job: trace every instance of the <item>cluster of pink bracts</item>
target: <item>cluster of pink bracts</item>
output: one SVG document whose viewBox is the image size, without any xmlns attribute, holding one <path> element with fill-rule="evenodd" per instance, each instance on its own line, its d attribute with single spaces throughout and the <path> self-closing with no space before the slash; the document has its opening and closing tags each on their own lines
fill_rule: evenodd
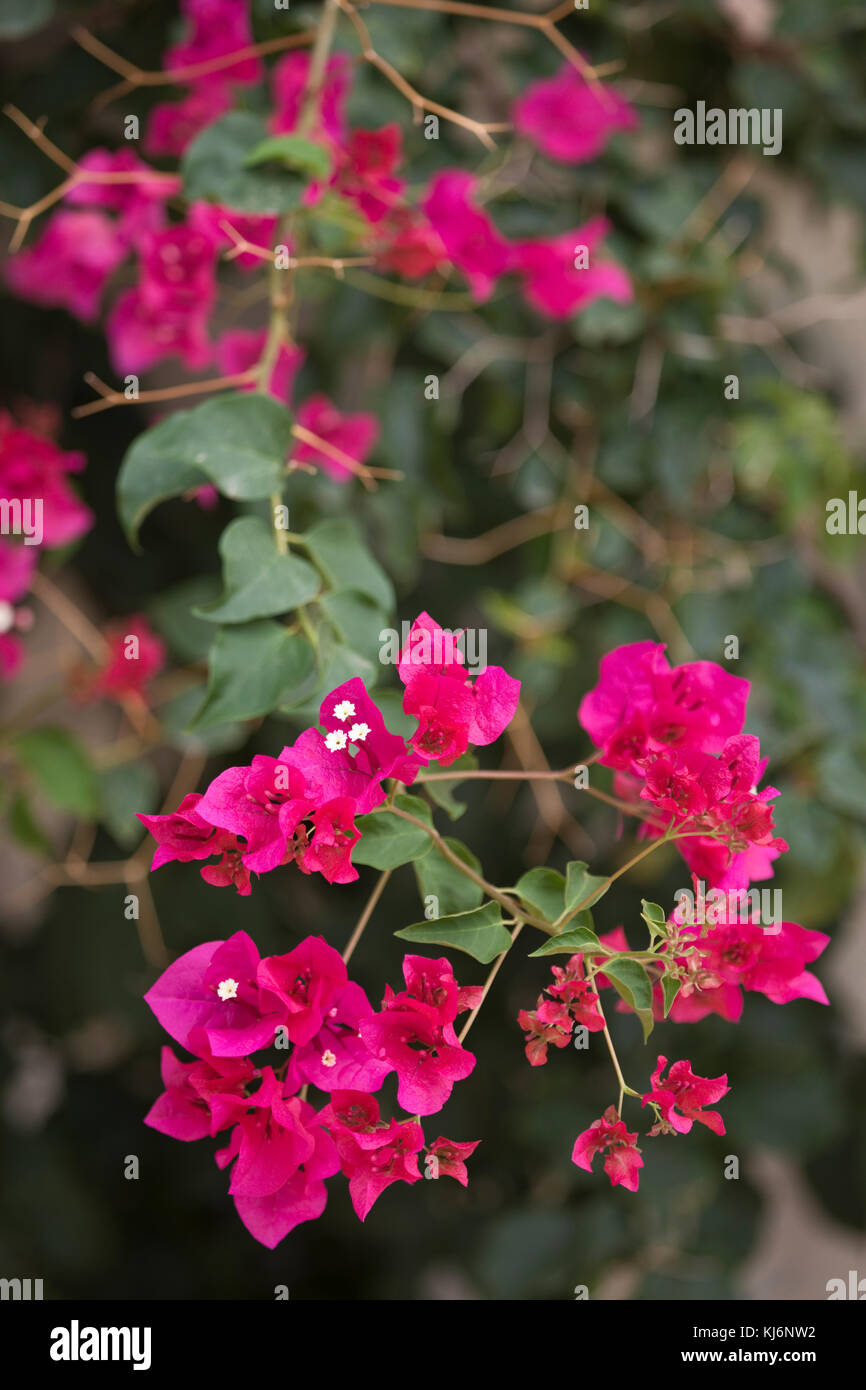
<svg viewBox="0 0 866 1390">
<path fill-rule="evenodd" d="M 319 1215 L 325 1204 L 324 1178 L 342 1168 L 360 1218 L 390 1182 L 416 1180 L 423 1138 L 417 1117 L 438 1111 L 475 1062 L 453 1033 L 454 1018 L 477 1003 L 481 991 L 457 986 L 447 960 L 404 958 L 405 991 L 387 991 L 378 1013 L 347 975 L 341 957 L 321 940 L 310 938 L 288 955 L 260 961 L 251 941 L 241 932 L 226 943 L 199 946 L 169 968 L 146 997 L 158 1019 L 199 1060 L 182 1064 L 166 1048 L 163 1071 L 166 1089 L 147 1122 L 182 1139 L 235 1127 L 218 1163 L 236 1162 L 230 1189 L 242 1219 L 257 1238 L 272 1246 L 297 1223 Z M 418 728 L 408 743 L 387 731 L 381 714 L 357 677 L 330 693 L 320 709 L 323 730 L 308 729 L 276 759 L 258 756 L 249 767 L 230 769 L 168 817 L 141 817 L 159 841 L 154 868 L 170 859 L 193 860 L 221 856 L 202 876 L 249 893 L 249 876 L 290 862 L 340 883 L 357 877 L 350 855 L 359 835 L 353 816 L 384 804 L 386 778 L 410 784 L 423 763 L 448 765 L 472 744 L 490 743 L 507 727 L 516 707 L 520 684 L 494 666 L 471 682 L 453 636 L 424 613 L 414 623 L 398 664 L 406 711 L 418 717 Z M 694 826 L 713 885 L 748 885 L 747 875 L 768 876 L 784 843 L 773 837 L 767 793 L 755 790 L 762 768 L 756 739 L 742 734 L 749 684 L 707 661 L 669 668 L 661 646 L 648 642 L 620 648 L 603 658 L 599 682 L 581 703 L 580 718 L 635 806 L 646 800 L 664 822 L 649 821 L 649 833 Z M 654 964 L 654 1016 L 665 1018 L 661 976 L 668 961 L 685 974 L 669 1018 L 689 1022 L 714 1012 L 734 1021 L 741 1015 L 744 990 L 760 991 L 777 1004 L 801 997 L 827 1002 L 821 983 L 805 968 L 826 946 L 828 937 L 787 922 L 772 927 L 721 920 L 708 927 L 671 915 L 669 934 Z M 582 954 L 557 967 L 535 1010 L 519 1013 L 531 1065 L 544 1065 L 548 1047 L 566 1048 L 578 1024 L 593 1033 L 605 1028 L 597 993 L 611 985 L 602 972 L 587 980 Z M 660 1058 L 641 1103 L 654 1111 L 649 1136 L 689 1133 L 695 1120 L 722 1136 L 725 1124 L 712 1106 L 727 1093 L 727 1077 L 699 1078 L 688 1063 Z M 613 1105 L 574 1142 L 573 1163 L 588 1170 L 599 1152 L 611 1182 L 635 1192 L 643 1162 L 636 1138 Z M 428 1176 L 450 1173 L 466 1183 L 464 1159 L 476 1146 L 439 1139 L 426 1150 Z M 398 1102 L 415 1119 L 383 1121 L 373 1094 L 392 1070 L 398 1074 Z M 272 1044 L 282 1029 L 294 1048 L 279 1078 L 271 1066 L 255 1067 L 249 1054 Z M 310 1084 L 331 1096 L 319 1114 L 296 1094 Z M 630 950 L 620 926 L 600 940 L 613 951 Z"/>
<path fill-rule="evenodd" d="M 669 827 L 688 838 L 675 841 L 690 868 L 713 888 L 736 894 L 773 875 L 772 862 L 788 845 L 775 835 L 770 800 L 779 794 L 774 788 L 756 789 L 764 770 L 757 738 L 742 734 L 750 683 L 711 662 L 699 661 L 670 668 L 662 645 L 647 641 L 619 647 L 602 658 L 598 683 L 582 700 L 578 718 L 601 752 L 600 763 L 615 770 L 614 788 L 625 801 L 655 809 L 659 818 L 643 826 L 645 835 L 660 835 Z M 694 1022 L 712 1013 L 736 1022 L 743 1012 L 743 991 L 758 991 L 779 1005 L 800 997 L 828 1003 L 821 981 L 805 967 L 820 955 L 830 940 L 825 934 L 787 922 L 728 921 L 724 909 L 709 926 L 671 913 L 669 932 L 654 966 L 653 1015 L 660 1022 L 666 1015 L 660 972 L 672 965 L 684 978 L 667 1016 L 674 1022 Z M 564 967 L 552 966 L 554 980 L 539 997 L 535 1010 L 522 1010 L 518 1020 L 526 1035 L 526 1056 L 533 1067 L 546 1064 L 548 1047 L 568 1047 L 577 1026 L 595 1032 L 604 1029 L 597 993 L 612 983 L 601 971 L 587 981 L 582 954 L 575 954 Z M 727 1078 L 707 1079 L 694 1076 L 687 1060 L 673 1063 L 667 1081 L 660 1080 L 667 1060 L 661 1057 L 643 1104 L 653 1104 L 657 1118 L 648 1135 L 688 1132 L 694 1119 L 723 1135 L 724 1125 L 717 1112 L 700 1113 L 700 1106 L 717 1102 L 727 1090 Z M 630 1133 L 614 1106 L 576 1140 L 572 1161 L 588 1170 L 596 1153 L 606 1152 L 604 1166 L 613 1183 L 636 1191 L 641 1160 L 636 1133 Z M 631 949 L 621 926 L 599 939 L 614 952 Z M 619 999 L 616 1010 L 629 1013 L 628 1004 Z"/>
<path fill-rule="evenodd" d="M 321 938 L 309 937 L 288 954 L 261 959 L 251 939 L 240 931 L 227 941 L 200 944 L 173 963 L 144 997 L 162 1025 L 197 1060 L 182 1063 L 167 1046 L 161 1059 L 164 1090 L 145 1119 L 150 1126 L 180 1140 L 193 1140 L 231 1130 L 227 1145 L 215 1155 L 220 1169 L 233 1165 L 229 1190 L 243 1223 L 255 1238 L 271 1249 L 299 1223 L 320 1217 L 328 1199 L 324 1180 L 340 1171 L 348 1178 L 351 1203 L 362 1222 L 379 1196 L 395 1181 L 419 1181 L 418 1155 L 425 1151 L 425 1177 L 451 1176 L 467 1185 L 465 1161 L 481 1141 L 458 1143 L 441 1136 L 426 1147 L 419 1119 L 442 1109 L 456 1082 L 471 1074 L 476 1058 L 459 1044 L 453 1026 L 458 1014 L 477 1005 L 481 988 L 459 988 L 448 961 L 406 955 L 403 966 L 405 989 L 395 993 L 388 986 L 379 1012 L 374 1011 L 360 985 L 350 981 L 342 957 Z M 374 1095 L 390 1072 L 398 1073 L 398 1102 L 412 1118 L 384 1121 Z M 290 1052 L 282 1066 L 255 1063 L 251 1054 L 273 1047 Z M 330 1096 L 319 1112 L 304 1099 L 310 1083 Z"/>
<path fill-rule="evenodd" d="M 388 778 L 410 785 L 422 765 L 435 761 L 447 766 L 470 747 L 492 743 L 509 724 L 517 706 L 520 684 L 500 667 L 490 665 L 472 681 L 454 637 L 423 613 L 415 620 L 397 666 L 405 688 L 403 706 L 419 723 L 409 742 L 387 731 L 382 714 L 357 676 L 330 692 L 321 704 L 320 721 L 325 732 L 308 728 L 276 758 L 257 755 L 251 765 L 231 768 L 217 777 L 203 794 L 189 794 L 171 816 L 139 816 L 159 844 L 152 868 L 173 860 L 190 861 L 221 857 L 201 870 L 202 877 L 218 887 L 233 884 L 244 896 L 250 893 L 250 877 L 293 862 L 305 873 L 320 872 L 331 883 L 347 883 L 359 877 L 350 856 L 360 836 L 354 816 L 368 813 L 385 802 Z"/>
</svg>

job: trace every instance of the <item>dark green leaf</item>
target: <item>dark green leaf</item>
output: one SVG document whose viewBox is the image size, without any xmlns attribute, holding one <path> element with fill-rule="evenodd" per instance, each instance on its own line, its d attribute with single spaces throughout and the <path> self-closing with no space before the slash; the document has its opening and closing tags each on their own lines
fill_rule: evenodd
<svg viewBox="0 0 866 1390">
<path fill-rule="evenodd" d="M 660 905 L 641 898 L 641 915 L 652 931 L 658 933 L 666 930 L 667 916 L 664 910 Z"/>
<path fill-rule="evenodd" d="M 250 167 L 250 158 L 269 138 L 263 118 L 250 112 L 232 111 L 206 127 L 185 151 L 181 164 L 185 195 L 190 202 L 202 200 L 223 205 L 246 213 L 279 213 L 292 210 L 299 205 L 308 181 L 287 169 L 272 166 L 268 168 Z"/>
<path fill-rule="evenodd" d="M 579 903 L 584 908 L 589 908 L 603 897 L 610 885 L 607 878 L 590 874 L 586 863 L 581 861 L 572 861 L 567 866 L 567 880 L 565 894 L 565 903 L 567 910 L 572 911 Z"/>
<path fill-rule="evenodd" d="M 18 736 L 14 748 L 19 761 L 32 775 L 41 791 L 59 808 L 85 818 L 94 818 L 98 810 L 98 792 L 93 770 L 86 753 L 75 737 L 63 728 L 41 727 Z"/>
<path fill-rule="evenodd" d="M 619 957 L 605 963 L 603 972 L 624 1001 L 636 1012 L 640 1020 L 645 1042 L 653 1028 L 652 1003 L 652 985 L 644 967 L 637 961 L 627 958 Z"/>
<path fill-rule="evenodd" d="M 387 623 L 387 616 L 381 607 L 367 595 L 349 589 L 326 595 L 321 601 L 321 607 L 332 624 L 341 644 L 350 647 L 361 654 L 370 662 L 378 664 L 381 631 Z"/>
<path fill-rule="evenodd" d="M 195 610 L 196 615 L 210 622 L 231 624 L 283 614 L 308 602 L 318 593 L 320 585 L 318 573 L 307 562 L 291 554 L 280 554 L 275 548 L 273 535 L 265 523 L 256 517 L 242 517 L 231 523 L 222 534 L 219 547 L 222 558 L 225 591 L 221 600 L 210 608 Z"/>
<path fill-rule="evenodd" d="M 220 582 L 214 574 L 195 577 L 157 595 L 147 604 L 147 612 L 162 637 L 166 640 L 175 656 L 184 663 L 198 662 L 206 658 L 214 636 L 212 625 L 193 615 L 198 607 L 216 602 L 220 591 Z"/>
<path fill-rule="evenodd" d="M 298 135 L 284 134 L 266 138 L 249 153 L 243 163 L 247 169 L 270 161 L 280 164 L 315 181 L 326 181 L 332 172 L 332 157 L 324 147 Z"/>
<path fill-rule="evenodd" d="M 478 766 L 478 759 L 472 754 L 466 753 L 451 764 L 448 770 L 456 774 L 453 780 L 447 779 L 424 782 L 425 789 L 438 806 L 445 810 L 451 820 L 456 822 L 466 811 L 466 803 L 455 798 L 454 791 L 461 781 L 458 770 L 475 770 Z"/>
<path fill-rule="evenodd" d="M 119 846 L 124 849 L 130 848 L 143 838 L 144 828 L 137 818 L 137 813 L 151 814 L 156 810 L 158 791 L 158 778 L 152 765 L 144 760 L 120 765 L 102 771 L 99 778 L 101 806 L 100 818 Z"/>
<path fill-rule="evenodd" d="M 20 845 L 27 849 L 46 856 L 52 856 L 54 852 L 50 842 L 34 817 L 29 801 L 24 794 L 19 794 L 13 802 L 8 814 L 8 827 L 11 834 Z"/>
<path fill-rule="evenodd" d="M 282 694 L 306 678 L 314 664 L 313 650 L 305 637 L 290 633 L 281 625 L 267 619 L 245 625 L 220 629 L 211 650 L 210 671 L 206 697 L 190 727 L 197 729 L 237 720 L 246 720 L 270 713 L 278 704 Z"/>
<path fill-rule="evenodd" d="M 428 853 L 433 842 L 427 832 L 389 811 L 380 811 L 357 817 L 356 824 L 363 836 L 353 849 L 352 857 L 354 864 L 367 865 L 381 870 L 392 869 L 419 859 Z M 407 795 L 397 795 L 394 804 L 422 821 L 433 829 L 429 806 L 419 798 Z"/>
<path fill-rule="evenodd" d="M 527 906 L 536 914 L 552 924 L 563 913 L 565 905 L 566 879 L 561 874 L 551 869 L 539 867 L 530 870 L 519 879 L 513 890 Z"/>
<path fill-rule="evenodd" d="M 483 899 L 483 889 L 463 874 L 444 855 L 435 843 L 431 853 L 415 863 L 415 872 L 421 898 L 425 899 L 432 895 L 438 900 L 438 917 L 469 911 L 479 906 Z M 481 874 L 481 864 L 471 850 L 457 839 L 447 838 L 443 841 L 462 861 L 477 873 Z"/>
<path fill-rule="evenodd" d="M 0 12 L 0 40 L 19 40 L 29 35 L 48 22 L 54 12 L 54 0 L 4 0 Z"/>
<path fill-rule="evenodd" d="M 546 940 L 541 947 L 530 953 L 531 957 L 539 957 L 557 954 L 603 954 L 605 950 L 595 932 L 588 927 L 580 926 L 565 931 Z"/>
<path fill-rule="evenodd" d="M 418 922 L 396 932 L 394 936 L 414 943 L 447 947 L 463 951 L 482 963 L 489 963 L 510 947 L 512 937 L 502 921 L 501 907 L 495 902 L 488 902 L 474 910 L 429 921 Z"/>
<path fill-rule="evenodd" d="M 209 482 L 230 499 L 247 500 L 267 497 L 280 488 L 291 438 L 292 417 L 288 409 L 268 396 L 241 392 L 221 395 L 188 411 L 177 411 L 138 437 L 124 457 L 117 483 L 118 510 L 129 539 L 134 543 L 143 520 L 157 503 Z"/>
<path fill-rule="evenodd" d="M 682 982 L 666 974 L 665 973 L 661 980 L 664 1003 L 664 1017 L 667 1018 L 671 1008 L 681 988 Z"/>
<path fill-rule="evenodd" d="M 394 610 L 395 598 L 391 581 L 371 554 L 356 526 L 345 517 L 322 522 L 307 533 L 304 538 L 314 561 L 325 576 L 333 590 L 357 590 L 373 598 L 388 614 Z"/>
</svg>

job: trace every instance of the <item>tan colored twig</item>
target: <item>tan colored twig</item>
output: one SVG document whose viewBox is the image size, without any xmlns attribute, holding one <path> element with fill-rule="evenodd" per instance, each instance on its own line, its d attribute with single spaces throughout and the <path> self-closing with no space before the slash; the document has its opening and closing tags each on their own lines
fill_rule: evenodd
<svg viewBox="0 0 866 1390">
<path fill-rule="evenodd" d="M 167 71 L 160 70 L 146 71 L 118 55 L 83 26 L 77 25 L 70 30 L 72 39 L 88 53 L 124 79 L 99 95 L 93 104 L 96 109 L 101 109 L 115 99 L 141 87 L 151 87 L 167 85 L 185 85 L 218 71 L 223 71 L 251 58 L 289 50 L 311 44 L 315 40 L 316 30 L 310 30 L 261 42 L 209 60 Z"/>
<path fill-rule="evenodd" d="M 423 536 L 420 540 L 420 549 L 427 557 L 444 564 L 474 566 L 485 564 L 494 558 L 531 540 L 550 534 L 555 529 L 564 527 L 571 523 L 558 504 L 550 504 L 504 523 L 476 537 L 463 539 L 438 535 Z"/>
<path fill-rule="evenodd" d="M 93 372 L 85 372 L 84 379 L 98 394 L 98 399 L 72 409 L 72 417 L 80 418 L 105 411 L 114 407 L 161 401 L 165 401 L 238 387 L 255 381 L 255 369 L 251 368 L 244 372 L 165 388 L 141 391 L 134 397 L 129 397 L 123 392 L 109 386 Z"/>
<path fill-rule="evenodd" d="M 294 422 L 291 432 L 294 437 L 317 450 L 349 470 L 361 479 L 368 488 L 375 487 L 375 478 L 401 479 L 404 475 L 400 471 L 367 466 L 320 436 Z"/>
<path fill-rule="evenodd" d="M 391 870 L 385 870 L 380 875 L 345 948 L 342 954 L 343 963 L 348 964 L 382 894 L 391 876 Z"/>
<path fill-rule="evenodd" d="M 482 988 L 481 996 L 478 1003 L 469 1015 L 458 1036 L 458 1043 L 463 1043 L 474 1023 L 498 973 L 510 949 L 510 945 L 507 950 L 501 953 L 496 959 Z M 524 922 L 517 922 L 511 934 L 511 946 L 515 942 L 523 927 Z"/>
<path fill-rule="evenodd" d="M 545 860 L 554 839 L 558 837 L 576 857 L 591 856 L 595 850 L 594 842 L 567 810 L 555 776 L 548 780 L 533 779 L 530 785 L 538 810 L 539 820 L 545 825 L 550 837 L 550 843 L 541 859 Z M 524 705 L 520 703 L 506 735 L 522 768 L 541 766 L 549 771 L 549 763 L 531 725 L 530 718 Z"/>
<path fill-rule="evenodd" d="M 565 17 L 574 13 L 573 0 L 565 0 L 545 13 L 537 14 L 505 9 L 496 6 L 467 3 L 462 0 L 372 0 L 373 3 L 402 8 L 448 13 L 489 22 L 503 23 L 535 29 L 544 35 L 582 75 L 589 82 L 598 84 L 599 71 L 585 61 L 578 51 L 560 32 L 556 25 Z M 600 93 L 603 99 L 605 95 L 602 88 Z"/>
<path fill-rule="evenodd" d="M 55 204 L 71 189 L 81 182 L 114 185 L 147 182 L 151 180 L 166 182 L 168 175 L 157 170 L 107 171 L 83 170 L 44 134 L 42 122 L 34 122 L 11 103 L 3 106 L 3 113 L 12 120 L 32 143 L 54 163 L 66 173 L 67 177 L 51 191 L 27 207 L 22 208 L 0 201 L 0 214 L 18 223 L 10 242 L 10 250 L 14 252 L 19 249 L 34 218 Z"/>
<path fill-rule="evenodd" d="M 490 132 L 502 132 L 511 128 L 509 123 L 488 123 L 477 121 L 420 94 L 375 48 L 368 30 L 350 0 L 336 0 L 340 8 L 355 28 L 361 47 L 361 57 L 380 72 L 406 99 L 412 107 L 416 123 L 422 119 L 423 113 L 427 111 L 469 131 L 488 149 L 497 148 Z"/>
</svg>

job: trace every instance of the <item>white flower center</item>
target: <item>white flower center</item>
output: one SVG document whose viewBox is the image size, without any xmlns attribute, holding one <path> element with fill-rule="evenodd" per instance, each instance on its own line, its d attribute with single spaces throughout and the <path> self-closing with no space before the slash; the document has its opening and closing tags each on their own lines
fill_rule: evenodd
<svg viewBox="0 0 866 1390">
<path fill-rule="evenodd" d="M 336 1064 L 337 1060 L 336 1056 L 332 1050 L 328 1049 L 323 1054 L 321 1058 L 322 1065 L 328 1068 L 333 1068 Z"/>
<path fill-rule="evenodd" d="M 219 983 L 217 990 L 218 995 L 221 1000 L 226 1001 L 237 997 L 239 986 L 238 982 L 234 979 L 229 977 Z"/>
<path fill-rule="evenodd" d="M 358 722 L 351 726 L 348 737 L 350 742 L 364 742 L 371 731 L 370 726 L 365 722 Z"/>
<path fill-rule="evenodd" d="M 328 751 L 334 752 L 344 749 L 348 742 L 345 730 L 335 730 L 327 734 L 325 738 L 325 743 Z"/>
<path fill-rule="evenodd" d="M 334 717 L 344 722 L 356 714 L 355 706 L 350 700 L 343 700 L 334 707 L 333 713 Z"/>
</svg>

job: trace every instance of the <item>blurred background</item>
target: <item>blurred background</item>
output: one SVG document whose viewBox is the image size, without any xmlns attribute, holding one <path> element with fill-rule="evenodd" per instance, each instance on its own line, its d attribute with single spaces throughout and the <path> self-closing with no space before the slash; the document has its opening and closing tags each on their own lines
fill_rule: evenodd
<svg viewBox="0 0 866 1390">
<path fill-rule="evenodd" d="M 749 993 L 741 1023 L 661 1024 L 644 1050 L 634 1018 L 613 1018 L 626 1075 L 646 1078 L 658 1053 L 689 1057 L 699 1075 L 729 1074 L 724 1142 L 703 1130 L 650 1151 L 634 1197 L 571 1165 L 572 1140 L 613 1098 L 604 1046 L 553 1053 L 546 1068 L 530 1069 L 515 1015 L 534 1005 L 549 966 L 512 951 L 471 1034 L 478 1067 L 426 1132 L 479 1140 L 468 1191 L 447 1182 L 392 1186 L 361 1227 L 335 1180 L 325 1215 L 266 1252 L 240 1226 L 206 1141 L 184 1146 L 142 1126 L 157 1091 L 161 1031 L 141 1000 L 161 957 L 244 928 L 264 953 L 287 950 L 310 932 L 343 947 L 376 879 L 334 889 L 290 870 L 258 880 L 249 900 L 204 884 L 194 866 L 168 865 L 151 880 L 77 883 L 84 861 L 124 863 L 140 846 L 134 811 L 156 809 L 178 772 L 189 790 L 256 752 L 276 753 L 304 725 L 288 718 L 184 733 L 211 631 L 188 615 L 189 603 L 219 592 L 217 537 L 235 511 L 173 500 L 152 515 L 134 555 L 115 520 L 114 482 L 125 448 L 156 416 L 138 405 L 75 421 L 86 369 L 113 381 L 101 331 L 2 295 L 0 386 L 4 407 L 88 456 L 81 492 L 99 520 L 74 555 L 54 558 L 55 581 L 96 625 L 145 611 L 170 645 L 176 679 L 164 684 L 159 748 L 94 755 L 101 790 L 99 815 L 75 820 L 34 787 L 0 847 L 0 1275 L 44 1278 L 46 1298 L 262 1299 L 283 1283 L 296 1299 L 570 1299 L 577 1284 L 607 1299 L 824 1299 L 827 1279 L 866 1272 L 866 684 L 866 569 L 863 537 L 826 534 L 826 501 L 866 487 L 866 292 L 863 255 L 866 13 L 840 0 L 593 4 L 562 27 L 595 63 L 623 62 L 614 81 L 640 111 L 641 129 L 586 167 L 555 166 L 517 140 L 488 156 L 452 125 L 426 143 L 397 92 L 360 64 L 348 109 L 355 125 L 402 123 L 412 186 L 447 164 L 482 169 L 501 190 L 491 212 L 508 236 L 555 234 L 603 210 L 614 225 L 610 245 L 636 281 L 633 305 L 597 304 L 565 323 L 542 321 L 510 291 L 477 311 L 376 296 L 362 277 L 304 281 L 298 331 L 308 353 L 297 396 L 323 388 L 344 409 L 375 409 L 383 431 L 374 461 L 406 475 L 370 494 L 299 474 L 292 486 L 292 529 L 350 508 L 397 588 L 396 626 L 426 607 L 443 626 L 486 628 L 489 657 L 523 680 L 523 711 L 507 738 L 482 754 L 484 766 L 565 767 L 591 752 L 575 710 L 611 646 L 650 637 L 667 643 L 671 660 L 723 659 L 725 638 L 739 637 L 739 661 L 724 664 L 753 683 L 747 731 L 760 735 L 788 853 L 776 868 L 787 918 L 833 936 L 816 969 L 833 1003 L 778 1006 Z M 110 76 L 68 37 L 74 21 L 151 69 L 180 26 L 173 3 L 3 3 L 0 21 L 3 92 L 75 157 L 94 145 L 119 146 L 126 109 L 144 115 L 154 92 L 93 109 Z M 507 121 L 514 96 L 561 61 L 533 32 L 438 14 L 371 7 L 364 13 L 377 47 L 410 81 L 470 116 Z M 570 787 L 465 784 L 466 815 L 439 827 L 472 845 L 494 883 L 511 883 L 523 867 L 580 858 L 609 873 L 632 853 L 614 811 Z M 783 151 L 674 145 L 673 109 L 696 104 L 782 108 Z M 422 915 L 413 872 L 397 871 L 352 963 L 372 1000 L 399 980 L 403 948 L 391 933 Z M 8 733 L 79 656 L 74 637 L 41 608 L 24 672 L 0 693 L 0 721 Z M 600 932 L 621 924 L 636 938 L 641 895 L 664 904 L 689 880 L 673 848 L 621 879 L 594 912 Z M 0 125 L 1 197 L 24 206 L 55 185 L 54 169 L 8 120 Z M 94 750 L 117 747 L 120 712 L 63 700 L 45 711 Z M 314 21 L 318 6 L 297 4 L 288 16 L 253 0 L 256 38 Z M 228 269 L 222 324 L 257 325 L 260 309 Z M 486 969 L 455 954 L 460 983 L 481 982 Z M 352 643 L 375 662 L 377 633 L 356 633 Z M 126 893 L 142 894 L 141 921 L 124 919 Z M 739 1157 L 740 1179 L 724 1180 L 723 1155 Z M 440 377 L 439 400 L 424 400 L 427 375 Z M 591 508 L 588 531 L 572 524 L 579 503 Z M 140 1178 L 124 1179 L 127 1156 L 139 1156 Z M 148 386 L 186 378 L 160 367 Z M 739 398 L 725 399 L 724 379 L 734 374 Z"/>
</svg>

